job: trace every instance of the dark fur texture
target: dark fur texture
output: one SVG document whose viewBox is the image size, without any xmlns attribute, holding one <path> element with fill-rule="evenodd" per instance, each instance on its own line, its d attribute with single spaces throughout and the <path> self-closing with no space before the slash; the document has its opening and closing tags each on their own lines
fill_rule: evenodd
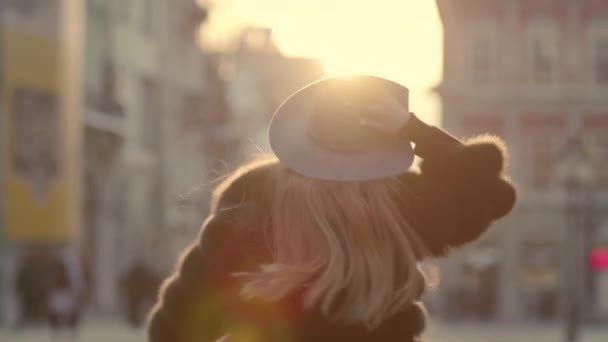
<svg viewBox="0 0 608 342">
<path fill-rule="evenodd" d="M 237 296 L 240 286 L 230 274 L 236 271 L 252 270 L 270 258 L 269 248 L 257 231 L 234 231 L 232 223 L 235 215 L 253 215 L 266 211 L 264 197 L 266 193 L 272 193 L 264 171 L 265 165 L 242 174 L 225 190 L 211 217 L 206 221 L 199 239 L 186 250 L 177 267 L 176 273 L 166 281 L 150 319 L 149 334 L 151 342 L 197 342 L 214 341 L 228 331 L 236 332 L 233 341 L 238 341 L 238 332 L 247 332 L 254 341 L 418 341 L 425 327 L 425 310 L 420 302 L 413 303 L 410 309 L 397 315 L 373 331 L 367 331 L 363 325 L 341 326 L 331 322 L 318 312 L 303 312 L 299 307 L 299 295 L 295 294 L 278 304 L 246 302 Z M 443 256 L 452 249 L 478 239 L 494 221 L 508 213 L 515 203 L 515 189 L 503 174 L 507 159 L 506 148 L 500 139 L 490 136 L 480 136 L 462 143 L 445 141 L 434 147 L 431 142 L 417 143 L 417 154 L 424 157 L 420 173 L 410 172 L 402 174 L 403 196 L 395 200 L 402 201 L 404 213 L 424 242 L 426 251 L 434 256 Z M 249 204 L 249 210 L 239 209 L 243 191 L 259 191 L 261 201 Z M 276 326 L 288 326 L 283 330 L 276 330 Z"/>
<path fill-rule="evenodd" d="M 473 138 L 460 145 L 444 146 L 441 158 L 429 158 L 422 161 L 420 174 L 407 173 L 403 175 L 404 193 L 413 193 L 414 198 L 407 198 L 406 215 L 411 221 L 433 256 L 444 256 L 450 249 L 476 240 L 490 227 L 491 223 L 510 212 L 516 200 L 515 188 L 503 173 L 508 158 L 505 145 L 498 137 L 486 135 Z"/>
</svg>

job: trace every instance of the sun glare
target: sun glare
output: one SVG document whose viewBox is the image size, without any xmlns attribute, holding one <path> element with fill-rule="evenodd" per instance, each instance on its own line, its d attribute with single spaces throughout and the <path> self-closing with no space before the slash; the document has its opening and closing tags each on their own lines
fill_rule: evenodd
<svg viewBox="0 0 608 342">
<path fill-rule="evenodd" d="M 437 119 L 438 107 L 437 102 L 429 89 L 439 82 L 441 75 L 441 27 L 435 3 L 431 0 L 331 0 L 256 0 L 230 0 L 228 7 L 233 17 L 238 22 L 269 26 L 273 28 L 274 36 L 281 50 L 288 55 L 308 56 L 322 59 L 328 75 L 359 73 L 375 75 L 395 80 L 409 87 L 411 91 L 411 101 L 413 109 L 433 121 Z"/>
</svg>

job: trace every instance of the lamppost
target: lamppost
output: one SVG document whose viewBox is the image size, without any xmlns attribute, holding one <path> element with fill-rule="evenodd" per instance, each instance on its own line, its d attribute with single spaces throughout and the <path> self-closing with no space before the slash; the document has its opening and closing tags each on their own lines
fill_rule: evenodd
<svg viewBox="0 0 608 342">
<path fill-rule="evenodd" d="M 594 180 L 594 171 L 590 154 L 585 142 L 577 136 L 568 142 L 558 159 L 557 175 L 565 189 L 565 211 L 567 226 L 565 232 L 565 246 L 564 250 L 566 258 L 565 263 L 565 304 L 563 308 L 564 317 L 565 341 L 570 342 L 577 341 L 581 321 L 583 294 L 582 290 L 586 277 L 586 271 L 587 236 L 589 229 L 589 213 Z"/>
</svg>

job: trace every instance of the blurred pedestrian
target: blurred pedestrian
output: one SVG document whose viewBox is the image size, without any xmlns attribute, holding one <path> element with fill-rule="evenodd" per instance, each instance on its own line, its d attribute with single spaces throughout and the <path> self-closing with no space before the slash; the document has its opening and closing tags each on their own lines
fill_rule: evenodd
<svg viewBox="0 0 608 342">
<path fill-rule="evenodd" d="M 121 276 L 120 286 L 127 320 L 132 327 L 137 328 L 142 326 L 148 313 L 156 299 L 157 293 L 161 280 L 140 258 Z"/>
<path fill-rule="evenodd" d="M 48 291 L 47 302 L 48 318 L 53 340 L 58 341 L 63 341 L 77 338 L 78 329 L 80 321 L 81 309 L 81 286 L 75 280 L 75 276 L 69 253 L 62 251 L 53 261 L 48 273 Z"/>
<path fill-rule="evenodd" d="M 45 250 L 34 247 L 29 248 L 24 248 L 22 255 L 18 259 L 18 263 L 15 281 L 15 285 L 18 305 L 17 306 L 17 320 L 16 325 L 18 328 L 43 321 L 46 316 L 46 303 L 47 289 L 45 281 L 45 274 L 48 263 L 49 257 Z"/>
<path fill-rule="evenodd" d="M 177 270 L 166 282 L 151 317 L 149 332 L 151 342 L 228 341 L 418 341 L 425 327 L 426 315 L 421 300 L 427 282 L 419 264 L 426 256 L 444 256 L 453 248 L 475 240 L 497 219 L 507 214 L 515 203 L 515 190 L 503 174 L 506 149 L 499 138 L 484 136 L 462 142 L 436 127 L 430 127 L 408 110 L 408 89 L 398 84 L 371 76 L 326 78 L 295 93 L 275 113 L 269 129 L 270 142 L 275 156 L 243 166 L 216 188 L 210 215 L 204 224 L 200 237 L 185 251 Z M 423 159 L 419 172 L 410 170 L 415 154 Z"/>
</svg>

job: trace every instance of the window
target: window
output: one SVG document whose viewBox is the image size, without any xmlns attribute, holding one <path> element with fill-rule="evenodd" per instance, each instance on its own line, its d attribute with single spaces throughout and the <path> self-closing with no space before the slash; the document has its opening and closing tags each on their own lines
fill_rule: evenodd
<svg viewBox="0 0 608 342">
<path fill-rule="evenodd" d="M 540 39 L 534 39 L 532 43 L 531 54 L 532 52 L 532 65 L 533 81 L 537 83 L 547 83 L 552 81 L 555 68 L 555 61 L 554 56 L 548 48 L 547 42 Z"/>
<path fill-rule="evenodd" d="M 51 185 L 59 173 L 60 161 L 60 137 L 61 133 L 58 110 L 58 100 L 55 93 L 31 88 L 20 88 L 15 91 L 13 99 L 13 116 L 12 123 L 13 127 L 12 156 L 12 162 L 15 171 L 28 181 L 36 199 L 42 203 L 46 200 Z"/>
<path fill-rule="evenodd" d="M 545 241 L 533 241 L 527 240 L 521 247 L 521 262 L 519 272 L 521 284 L 522 295 L 525 300 L 524 308 L 526 313 L 536 318 L 549 319 L 554 318 L 559 313 L 558 306 L 560 290 L 560 251 L 556 244 Z"/>
<path fill-rule="evenodd" d="M 608 16 L 601 16 L 591 20 L 589 27 L 588 45 L 590 49 L 589 53 L 590 57 L 588 61 L 591 66 L 590 75 L 592 80 L 599 85 L 608 86 Z"/>
<path fill-rule="evenodd" d="M 589 114 L 585 116 L 583 125 L 584 131 L 589 143 L 591 161 L 594 165 L 596 179 L 598 187 L 607 188 L 608 186 L 608 172 L 598 171 L 596 170 L 604 170 L 608 169 L 608 113 L 599 113 L 595 114 Z"/>
<path fill-rule="evenodd" d="M 563 144 L 566 125 L 565 116 L 560 114 L 530 114 L 522 117 L 521 125 L 521 129 L 523 141 L 522 147 L 523 159 L 521 164 L 524 169 L 527 183 L 538 190 L 548 190 L 553 184 L 555 180 L 555 167 L 558 150 Z"/>
<path fill-rule="evenodd" d="M 540 188 L 546 188 L 549 186 L 552 176 L 553 156 L 552 143 L 551 139 L 547 136 L 540 136 L 530 140 L 531 145 L 530 149 L 532 161 L 531 180 L 534 186 Z"/>
<path fill-rule="evenodd" d="M 597 83 L 605 85 L 608 85 L 608 35 L 596 40 L 595 52 L 594 56 L 595 60 L 595 68 L 594 72 Z"/>
<path fill-rule="evenodd" d="M 529 60 L 529 70 L 532 82 L 539 84 L 544 84 L 549 83 L 555 80 L 558 67 L 558 42 L 557 27 L 553 20 L 547 19 L 536 19 L 531 22 L 528 31 L 528 36 L 529 44 L 528 51 L 530 51 Z"/>
<path fill-rule="evenodd" d="M 470 78 L 473 83 L 488 83 L 493 80 L 497 67 L 497 50 L 498 32 L 494 18 L 476 18 L 478 19 L 471 23 L 468 29 L 469 33 L 469 50 L 468 59 Z"/>
<path fill-rule="evenodd" d="M 471 51 L 471 68 L 472 78 L 473 82 L 486 83 L 491 80 L 492 68 L 492 42 L 488 36 L 480 35 L 474 39 Z"/>
</svg>

